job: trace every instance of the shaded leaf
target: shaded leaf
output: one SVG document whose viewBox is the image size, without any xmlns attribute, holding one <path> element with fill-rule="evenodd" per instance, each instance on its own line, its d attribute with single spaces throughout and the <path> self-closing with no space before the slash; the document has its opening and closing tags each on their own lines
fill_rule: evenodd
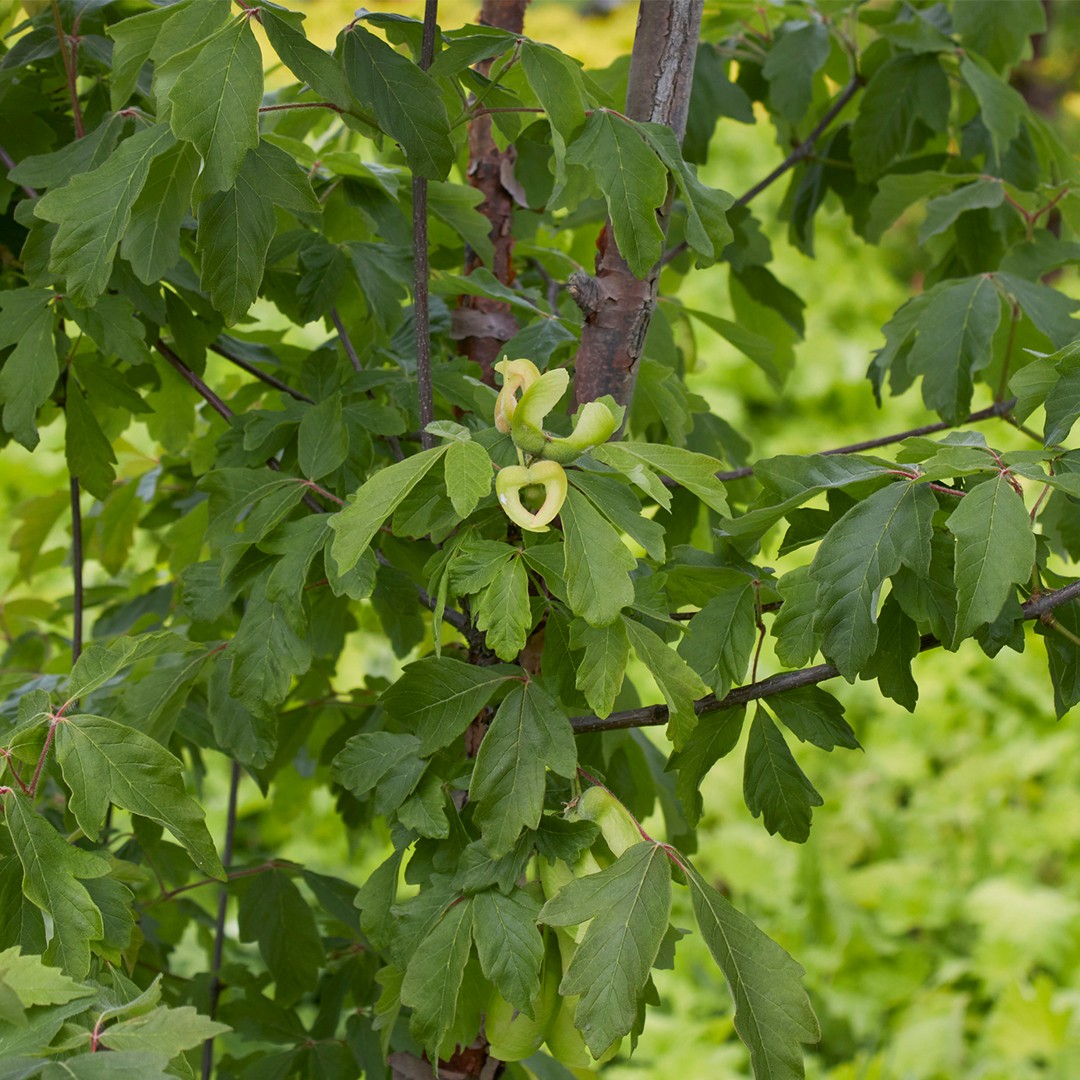
<svg viewBox="0 0 1080 1080">
<path fill-rule="evenodd" d="M 802 982 L 803 968 L 710 885 L 690 865 L 687 876 L 694 913 L 703 939 L 724 975 L 735 1004 L 734 1028 L 750 1052 L 754 1075 L 761 1080 L 802 1080 L 804 1073 L 801 1043 L 814 1043 L 820 1038 L 820 1029 Z"/>
<path fill-rule="evenodd" d="M 481 829 L 485 846 L 495 858 L 511 850 L 522 829 L 537 829 L 543 808 L 546 768 L 566 778 L 573 777 L 577 763 L 577 752 L 573 731 L 568 720 L 548 694 L 536 682 L 512 689 L 500 706 L 481 743 L 470 785 L 470 798 L 476 805 L 475 819 Z"/>
<path fill-rule="evenodd" d="M 87 837 L 98 836 L 110 803 L 130 812 L 147 818 L 167 828 L 189 853 L 198 867 L 211 877 L 224 878 L 224 872 L 207 829 L 203 807 L 185 791 L 181 762 L 153 739 L 132 728 L 103 717 L 81 714 L 60 719 L 56 724 L 55 739 L 58 760 L 71 793 L 69 807 Z"/>
</svg>

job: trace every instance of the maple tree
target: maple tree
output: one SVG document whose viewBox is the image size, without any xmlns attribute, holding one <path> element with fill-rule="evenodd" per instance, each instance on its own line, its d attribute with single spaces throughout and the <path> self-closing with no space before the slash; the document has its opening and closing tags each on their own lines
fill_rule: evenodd
<svg viewBox="0 0 1080 1080">
<path fill-rule="evenodd" d="M 792 753 L 787 735 L 827 751 L 860 745 L 828 680 L 876 680 L 882 695 L 916 709 L 915 655 L 933 648 L 1022 648 L 1029 623 L 1044 638 L 1057 714 L 1080 702 L 1080 624 L 1068 562 L 1080 552 L 1080 458 L 1067 445 L 1080 408 L 1077 302 L 1055 287 L 1055 272 L 1078 261 L 1077 162 L 1009 80 L 1046 18 L 1039 0 L 861 5 L 832 0 L 757 8 L 661 0 L 642 4 L 632 57 L 597 72 L 523 32 L 524 2 L 485 0 L 483 24 L 440 30 L 433 0 L 423 21 L 378 12 L 357 15 L 328 52 L 306 38 L 302 14 L 266 0 L 56 0 L 0 6 L 9 33 L 0 65 L 0 346 L 3 437 L 33 451 L 46 427 L 60 423 L 71 490 L 27 502 L 14 543 L 26 583 L 52 571 L 42 548 L 58 520 L 70 522 L 73 587 L 5 656 L 0 847 L 0 1077 L 283 1077 L 562 1076 L 631 1051 L 657 998 L 651 971 L 677 962 L 672 886 L 677 884 L 731 993 L 735 1028 L 758 1078 L 798 1078 L 819 1029 L 798 963 L 732 904 L 693 860 L 704 776 L 743 736 L 745 806 L 784 841 L 805 841 L 821 796 Z M 770 270 L 772 250 L 750 205 L 779 181 L 791 244 L 812 255 L 815 215 L 831 195 L 870 245 L 912 207 L 926 208 L 918 238 L 933 260 L 922 289 L 888 320 L 868 372 L 875 395 L 919 389 L 939 422 L 855 446 L 748 461 L 749 444 L 686 385 L 680 336 L 708 326 L 782 385 L 805 329 L 802 300 Z M 237 859 L 239 786 L 289 783 L 330 793 L 343 826 L 386 854 L 368 875 L 340 879 L 265 851 Z M 728 125 L 767 115 L 787 156 L 739 198 L 706 183 Z M 679 302 L 681 281 L 714 263 L 727 266 L 731 320 Z M 201 776 L 226 761 L 229 778 L 224 834 L 211 836 Z M 1026 434 L 1030 449 L 1000 450 L 974 423 L 991 418 Z M 346 637 L 359 627 L 386 642 L 382 655 L 350 655 Z M 649 674 L 663 702 L 640 705 L 629 671 Z M 179 978 L 193 940 L 207 953 L 201 975 Z M 266 62 L 279 62 L 293 80 L 267 90 Z M 766 637 L 782 670 L 758 677 Z M 145 455 L 137 473 L 120 464 L 132 447 Z M 663 725 L 670 753 L 641 733 Z M 639 824 L 659 811 L 663 840 Z M 386 649 L 405 666 L 387 679 Z"/>
</svg>

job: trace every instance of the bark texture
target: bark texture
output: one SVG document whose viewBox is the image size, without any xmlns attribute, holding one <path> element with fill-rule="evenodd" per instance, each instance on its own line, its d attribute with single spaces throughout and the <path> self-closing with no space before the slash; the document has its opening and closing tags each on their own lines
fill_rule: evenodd
<svg viewBox="0 0 1080 1080">
<path fill-rule="evenodd" d="M 576 359 L 574 393 L 576 402 L 584 403 L 609 393 L 628 408 L 631 402 L 647 330 L 655 306 L 661 263 L 656 264 L 644 280 L 635 277 L 620 254 L 609 220 L 598 236 L 595 279 L 581 274 L 569 283 L 572 294 L 586 314 L 581 343 Z M 666 124 L 673 129 L 681 142 L 684 134 L 704 0 L 640 0 L 627 92 L 627 115 L 634 120 Z M 665 235 L 672 196 L 670 186 L 668 199 L 657 215 Z"/>
<path fill-rule="evenodd" d="M 492 136 L 492 116 L 483 114 L 469 124 L 469 183 L 483 194 L 484 200 L 478 208 L 490 221 L 489 235 L 494 248 L 494 263 L 488 268 L 502 284 L 510 285 L 514 281 L 512 222 L 514 201 L 511 190 L 516 152 L 512 146 L 501 152 Z M 460 341 L 461 352 L 481 365 L 484 381 L 494 386 L 494 365 L 501 357 L 503 344 L 520 329 L 508 304 L 483 297 L 465 296 L 453 316 L 453 333 Z M 522 33 L 528 0 L 483 0 L 478 22 L 517 34 Z M 466 272 L 470 273 L 481 263 L 475 252 L 466 250 Z M 490 72 L 492 61 L 486 61 L 476 66 L 485 76 Z"/>
</svg>

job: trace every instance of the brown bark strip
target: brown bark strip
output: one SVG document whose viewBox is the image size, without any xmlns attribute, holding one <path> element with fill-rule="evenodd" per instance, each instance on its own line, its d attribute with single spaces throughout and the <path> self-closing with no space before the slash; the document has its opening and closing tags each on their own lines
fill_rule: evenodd
<svg viewBox="0 0 1080 1080">
<path fill-rule="evenodd" d="M 609 220 L 597 240 L 595 288 L 590 287 L 595 305 L 588 308 L 576 361 L 574 391 L 577 403 L 588 402 L 606 394 L 612 394 L 619 403 L 629 407 L 633 395 L 639 361 L 656 300 L 660 261 L 644 280 L 636 278 L 620 255 Z M 634 120 L 665 124 L 674 130 L 680 141 L 684 134 L 704 0 L 641 0 L 631 60 L 627 98 L 627 115 Z M 666 232 L 671 200 L 670 186 L 668 200 L 658 213 L 661 228 Z M 584 290 L 585 282 L 574 282 L 579 292 Z"/>
<path fill-rule="evenodd" d="M 514 281 L 512 222 L 514 199 L 505 181 L 512 177 L 516 154 L 513 145 L 501 151 L 496 144 L 492 132 L 492 115 L 484 114 L 470 122 L 468 180 L 485 198 L 478 208 L 491 223 L 489 233 L 494 249 L 494 263 L 488 268 L 501 283 L 509 285 Z M 501 357 L 503 345 L 519 328 L 508 304 L 484 297 L 464 296 L 454 317 L 454 329 L 460 336 L 460 352 L 481 365 L 484 382 L 494 386 L 494 365 Z M 520 34 L 523 30 L 525 10 L 529 0 L 483 0 L 478 23 Z M 466 274 L 482 264 L 474 251 L 466 249 Z M 493 61 L 487 60 L 476 66 L 485 77 L 490 71 Z"/>
</svg>

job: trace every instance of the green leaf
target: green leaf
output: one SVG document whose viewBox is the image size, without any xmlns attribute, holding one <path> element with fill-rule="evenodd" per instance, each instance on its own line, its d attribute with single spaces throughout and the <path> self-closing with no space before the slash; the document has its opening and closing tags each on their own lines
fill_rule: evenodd
<svg viewBox="0 0 1080 1080">
<path fill-rule="evenodd" d="M 703 879 L 694 866 L 688 866 L 687 877 L 695 918 L 708 949 L 722 971 L 735 1004 L 734 1028 L 750 1052 L 754 1075 L 761 1080 L 803 1080 L 804 1070 L 801 1044 L 817 1042 L 821 1031 L 802 983 L 803 969 L 793 958 Z"/>
<path fill-rule="evenodd" d="M 677 139 L 672 129 L 663 124 L 646 123 L 641 125 L 654 149 L 673 177 L 686 209 L 686 235 L 689 245 L 708 261 L 715 260 L 733 239 L 734 234 L 726 218 L 726 212 L 733 204 L 734 198 L 725 191 L 708 187 L 699 180 L 697 174 L 685 162 Z"/>
<path fill-rule="evenodd" d="M 87 1054 L 47 1065 L 41 1080 L 176 1080 L 167 1070 L 168 1060 L 162 1052 L 121 1051 L 95 1055 Z"/>
<path fill-rule="evenodd" d="M 1028 109 L 1023 97 L 990 69 L 989 65 L 978 57 L 964 56 L 960 63 L 960 74 L 971 90 L 979 105 L 982 120 L 990 134 L 996 155 L 999 160 L 1019 133 L 1022 121 L 1028 116 Z"/>
<path fill-rule="evenodd" d="M 564 54 L 551 46 L 525 41 L 521 49 L 522 69 L 532 89 L 544 110 L 553 129 L 561 135 L 564 141 L 569 142 L 585 122 L 584 88 L 580 66 Z"/>
<path fill-rule="evenodd" d="M 895 482 L 860 501 L 831 528 L 819 548 L 809 572 L 818 587 L 815 627 L 823 636 L 822 650 L 848 680 L 852 680 L 875 649 L 877 639 L 876 608 L 878 592 L 883 582 L 905 566 L 924 577 L 929 569 L 933 517 L 938 502 L 925 484 Z"/>
<path fill-rule="evenodd" d="M 704 714 L 682 749 L 673 753 L 667 766 L 668 771 L 677 770 L 676 793 L 681 802 L 689 824 L 695 827 L 702 818 L 703 802 L 700 790 L 703 779 L 718 760 L 730 753 L 737 743 L 742 730 L 746 708 L 741 707 Z"/>
<path fill-rule="evenodd" d="M 809 567 L 803 566 L 791 570 L 779 580 L 778 589 L 783 601 L 782 607 L 772 622 L 771 631 L 776 639 L 775 647 L 778 660 L 786 667 L 798 667 L 810 662 L 818 650 L 818 637 L 814 629 L 814 618 L 817 610 L 816 597 L 817 585 L 809 575 Z"/>
<path fill-rule="evenodd" d="M 109 280 L 118 246 L 128 226 L 134 205 L 147 180 L 153 159 L 170 149 L 176 142 L 167 124 L 155 124 L 124 140 L 102 165 L 88 172 L 78 174 L 62 187 L 49 191 L 35 206 L 35 216 L 59 225 L 51 250 L 49 268 L 52 273 L 66 277 L 66 293 L 78 306 L 90 306 L 105 289 Z"/>
<path fill-rule="evenodd" d="M 994 0 L 968 0 L 954 7 L 951 13 L 954 31 L 961 35 L 964 47 L 979 53 L 1000 70 L 1031 54 L 1030 38 L 1046 30 L 1046 14 L 1040 0 L 1013 0 L 1008 4 L 1002 4 Z"/>
<path fill-rule="evenodd" d="M 768 704 L 779 720 L 803 742 L 809 742 L 829 752 L 837 745 L 851 750 L 861 748 L 856 736 L 844 717 L 844 706 L 832 695 L 816 686 L 798 688 L 769 697 Z"/>
<path fill-rule="evenodd" d="M 640 502 L 627 485 L 612 477 L 582 470 L 571 470 L 568 474 L 569 481 L 587 496 L 598 511 L 620 531 L 625 533 L 634 541 L 642 546 L 649 557 L 661 564 L 665 558 L 665 528 L 642 514 Z"/>
<path fill-rule="evenodd" d="M 565 574 L 569 604 L 572 610 L 594 626 L 608 625 L 617 619 L 622 609 L 633 602 L 634 588 L 628 572 L 636 567 L 637 562 L 615 531 L 584 496 L 571 487 L 561 510 L 565 541 Z"/>
<path fill-rule="evenodd" d="M 185 848 L 197 866 L 209 876 L 224 879 L 224 872 L 205 824 L 203 807 L 185 791 L 181 762 L 150 737 L 137 730 L 103 717 L 81 714 L 57 720 L 55 730 L 57 755 L 65 780 L 72 792 L 69 807 L 87 837 L 97 837 L 110 804 L 147 818 L 168 829 Z"/>
<path fill-rule="evenodd" d="M 482 192 L 474 188 L 460 184 L 430 181 L 428 189 L 428 202 L 429 212 L 456 232 L 484 263 L 491 265 L 496 257 L 490 236 L 491 224 L 480 209 L 485 197 Z"/>
<path fill-rule="evenodd" d="M 62 1004 L 93 995 L 94 988 L 79 983 L 63 973 L 60 969 L 46 966 L 39 955 L 22 955 L 17 945 L 0 952 L 0 983 L 15 994 L 22 1006 L 27 1007 L 45 1005 Z"/>
<path fill-rule="evenodd" d="M 376 812 L 383 813 L 394 811 L 414 791 L 426 767 L 426 762 L 420 755 L 420 742 L 416 735 L 380 731 L 362 733 L 352 736 L 332 761 L 331 780 L 341 784 L 359 798 L 376 789 Z"/>
<path fill-rule="evenodd" d="M 540 911 L 540 921 L 553 927 L 589 923 L 564 975 L 558 990 L 562 996 L 581 995 L 573 1020 L 593 1055 L 601 1056 L 615 1040 L 629 1033 L 634 1025 L 649 976 L 668 926 L 671 902 L 671 873 L 668 858 L 658 844 L 645 842 L 628 848 L 608 869 L 569 881 Z"/>
<path fill-rule="evenodd" d="M 144 1014 L 126 1019 L 108 1027 L 102 1032 L 100 1043 L 114 1051 L 141 1051 L 153 1052 L 170 1059 L 185 1051 L 199 1047 L 205 1041 L 232 1030 L 226 1025 L 217 1023 L 200 1014 L 191 1006 L 169 1007 L 161 1005 Z"/>
<path fill-rule="evenodd" d="M 432 180 L 444 180 L 453 164 L 455 152 L 450 136 L 449 122 L 438 83 L 428 74 L 361 26 L 353 24 L 344 35 L 343 58 L 348 85 L 357 98 L 377 119 L 379 127 L 399 143 L 414 174 Z"/>
<path fill-rule="evenodd" d="M 117 460 L 111 444 L 103 432 L 93 412 L 75 383 L 69 380 L 65 397 L 66 432 L 65 455 L 71 476 L 79 481 L 84 489 L 102 502 L 109 497 L 116 477 L 114 467 Z"/>
<path fill-rule="evenodd" d="M 142 12 L 131 17 L 118 20 L 106 28 L 106 33 L 113 39 L 110 99 L 112 108 L 116 111 L 125 105 L 135 90 L 140 73 L 150 54 L 165 22 L 177 13 L 169 8 L 160 8 Z"/>
<path fill-rule="evenodd" d="M 347 109 L 352 105 L 342 68 L 336 60 L 306 38 L 302 30 L 293 27 L 287 21 L 272 10 L 263 7 L 260 13 L 262 25 L 273 49 L 297 79 L 308 84 L 320 98 Z"/>
<path fill-rule="evenodd" d="M 631 619 L 625 619 L 625 626 L 630 643 L 638 658 L 652 674 L 669 708 L 668 735 L 678 750 L 683 747 L 698 722 L 693 701 L 708 694 L 709 688 L 692 668 L 651 629 Z"/>
<path fill-rule="evenodd" d="M 917 125 L 923 124 L 933 131 L 945 131 L 947 124 L 951 98 L 949 85 L 936 53 L 915 54 L 903 53 L 885 62 L 873 75 L 863 93 L 858 116 L 852 128 L 851 147 L 858 180 L 874 181 L 896 158 L 909 151 Z"/>
<path fill-rule="evenodd" d="M 400 679 L 382 694 L 381 703 L 389 716 L 409 726 L 420 739 L 420 754 L 427 756 L 461 735 L 499 687 L 511 679 L 520 678 L 520 670 L 503 666 L 479 667 L 445 657 L 427 657 L 406 666 Z"/>
<path fill-rule="evenodd" d="M 915 343 L 907 359 L 908 371 L 923 375 L 922 394 L 927 406 L 938 411 L 946 422 L 955 423 L 965 418 L 970 411 L 973 382 L 972 374 L 988 365 L 992 357 L 991 343 L 1001 315 L 1001 297 L 988 276 L 980 275 L 955 284 L 949 284 L 934 290 L 920 318 Z"/>
<path fill-rule="evenodd" d="M 756 637 L 756 596 L 754 581 L 743 573 L 729 569 L 717 575 L 716 592 L 687 624 L 685 634 L 678 647 L 679 654 L 708 684 L 718 698 L 723 698 L 731 687 L 741 682 L 745 675 Z"/>
<path fill-rule="evenodd" d="M 544 955 L 544 942 L 537 925 L 541 904 L 532 894 L 521 889 L 516 889 L 507 896 L 496 890 L 480 893 L 473 900 L 473 935 L 483 973 L 494 985 L 505 1000 L 531 1018 L 533 1014 L 531 1004 L 539 988 L 541 963 Z"/>
<path fill-rule="evenodd" d="M 303 476 L 316 481 L 337 469 L 346 459 L 349 446 L 348 432 L 342 417 L 342 401 L 340 393 L 336 393 L 306 410 L 298 428 L 298 462 Z"/>
<path fill-rule="evenodd" d="M 1030 519 L 1022 499 L 1011 486 L 1007 478 L 1000 475 L 972 488 L 949 517 L 947 525 L 956 540 L 955 582 L 958 604 L 954 646 L 984 624 L 995 620 L 1015 586 L 1029 582 L 1035 558 L 1035 540 Z"/>
<path fill-rule="evenodd" d="M 786 840 L 802 843 L 808 840 L 813 807 L 823 805 L 823 800 L 796 762 L 783 736 L 760 705 L 751 726 L 744 759 L 744 800 L 754 817 L 763 816 L 764 825 L 770 834 L 780 833 Z"/>
<path fill-rule="evenodd" d="M 101 878 L 109 873 L 109 864 L 105 858 L 77 848 L 65 842 L 51 825 L 35 811 L 29 800 L 9 789 L 2 797 L 4 814 L 15 850 L 23 869 L 23 890 L 25 897 L 52 918 L 52 937 L 45 955 L 46 962 L 55 961 L 76 980 L 86 978 L 90 965 L 90 942 L 100 940 L 104 932 L 101 914 L 79 879 Z"/>
<path fill-rule="evenodd" d="M 573 731 L 568 720 L 551 697 L 535 682 L 511 690 L 500 706 L 480 745 L 470 785 L 470 798 L 476 805 L 475 818 L 488 851 L 496 858 L 510 851 L 523 828 L 537 829 L 543 808 L 546 769 L 568 778 L 574 775 L 577 764 L 577 753 Z"/>
<path fill-rule="evenodd" d="M 261 140 L 245 157 L 243 167 L 255 187 L 276 205 L 297 213 L 320 214 L 322 207 L 312 188 L 309 177 L 293 156 L 266 140 Z"/>
<path fill-rule="evenodd" d="M 624 620 L 620 619 L 604 627 L 593 627 L 582 619 L 577 619 L 570 626 L 570 645 L 575 650 L 584 650 L 584 656 L 576 668 L 575 685 L 584 695 L 590 707 L 601 718 L 606 718 L 613 710 L 616 698 L 622 687 L 629 656 L 630 645 Z"/>
<path fill-rule="evenodd" d="M 72 702 L 89 694 L 102 686 L 126 667 L 141 660 L 169 653 L 199 652 L 205 656 L 204 646 L 191 642 L 171 631 L 159 631 L 139 635 L 121 637 L 107 645 L 100 642 L 92 642 L 84 650 L 73 667 L 66 692 L 68 701 Z"/>
<path fill-rule="evenodd" d="M 637 442 L 607 443 L 590 451 L 593 457 L 629 475 L 629 470 L 642 464 L 667 476 L 695 494 L 710 508 L 723 515 L 729 514 L 725 486 L 714 475 L 724 466 L 718 459 L 669 445 Z"/>
<path fill-rule="evenodd" d="M 613 114 L 604 108 L 592 112 L 581 135 L 567 149 L 567 163 L 587 168 L 591 172 L 595 187 L 604 197 L 620 253 L 638 278 L 645 278 L 661 257 L 664 237 L 656 218 L 656 210 L 664 203 L 667 193 L 667 171 L 646 141 L 637 125 Z"/>
<path fill-rule="evenodd" d="M 492 462 L 486 450 L 478 442 L 454 440 L 448 447 L 444 464 L 444 472 L 448 494 L 459 517 L 466 518 L 473 512 L 480 501 L 490 493 L 493 474 Z"/>
<path fill-rule="evenodd" d="M 1080 306 L 1080 302 L 1056 290 L 1042 284 L 1025 280 L 1013 274 L 998 272 L 995 277 L 1020 304 L 1025 314 L 1040 332 L 1049 338 L 1055 348 L 1061 351 L 1080 337 L 1080 324 L 1071 316 Z"/>
<path fill-rule="evenodd" d="M 918 626 L 904 610 L 895 593 L 891 593 L 882 608 L 878 621 L 879 632 L 878 647 L 860 673 L 862 679 L 877 679 L 881 692 L 911 712 L 915 709 L 919 695 L 918 688 L 911 671 L 911 662 L 920 650 L 920 636 Z"/>
<path fill-rule="evenodd" d="M 211 195 L 200 204 L 196 246 L 199 254 L 201 284 L 209 293 L 214 306 L 230 325 L 238 321 L 256 299 L 263 276 L 267 252 L 276 227 L 273 204 L 260 188 L 254 155 L 243 158 L 243 164 L 233 186 Z"/>
<path fill-rule="evenodd" d="M 870 205 L 868 221 L 865 227 L 865 238 L 872 243 L 878 243 L 884 233 L 910 205 L 953 187 L 964 178 L 933 171 L 912 173 L 898 173 L 882 176 L 877 182 L 877 190 Z"/>
<path fill-rule="evenodd" d="M 130 223 L 121 241 L 120 253 L 130 264 L 137 278 L 145 284 L 153 285 L 175 267 L 180 257 L 180 233 L 183 222 L 190 213 L 191 194 L 199 168 L 199 156 L 190 143 L 179 143 L 158 156 L 152 162 L 144 185 L 132 207 Z"/>
<path fill-rule="evenodd" d="M 472 898 L 467 898 L 451 905 L 434 927 L 419 944 L 408 963 L 401 986 L 401 1002 L 413 1009 L 410 1029 L 432 1060 L 437 1060 L 439 1049 L 453 1024 L 457 1008 L 457 1000 L 470 951 L 473 925 Z"/>
<path fill-rule="evenodd" d="M 33 450 L 39 442 L 36 420 L 37 411 L 50 397 L 59 372 L 58 359 L 53 333 L 55 321 L 52 306 L 54 295 L 50 290 L 27 288 L 5 290 L 0 298 L 0 349 L 15 345 L 0 369 L 0 399 L 4 404 L 2 419 L 4 429 L 28 450 Z"/>
<path fill-rule="evenodd" d="M 369 478 L 350 499 L 342 511 L 330 518 L 329 525 L 336 533 L 330 551 L 340 573 L 345 573 L 353 568 L 367 549 L 379 528 L 447 450 L 447 443 L 429 449 L 379 471 Z"/>
<path fill-rule="evenodd" d="M 927 203 L 925 219 L 919 231 L 918 241 L 921 246 L 930 238 L 943 232 L 953 224 L 960 215 L 966 211 L 983 208 L 995 208 L 1003 204 L 1005 193 L 1004 185 L 1001 180 L 992 177 L 980 179 L 960 187 L 949 194 L 932 199 Z"/>
<path fill-rule="evenodd" d="M 777 31 L 761 72 L 770 85 L 769 97 L 772 109 L 794 125 L 803 118 L 812 98 L 814 75 L 823 67 L 830 51 L 830 36 L 825 25 L 817 21 L 785 22 Z"/>
<path fill-rule="evenodd" d="M 7 175 L 12 182 L 33 186 L 59 187 L 76 174 L 89 171 L 104 163 L 112 152 L 124 126 L 124 118 L 113 114 L 105 117 L 97 127 L 82 138 L 67 143 L 51 153 L 33 155 L 22 159 Z"/>
<path fill-rule="evenodd" d="M 229 686 L 230 693 L 251 712 L 258 716 L 265 716 L 288 695 L 292 678 L 306 672 L 311 663 L 312 655 L 302 614 L 289 604 L 271 601 L 260 589 L 251 597 L 238 630 L 228 647 L 233 662 Z"/>
<path fill-rule="evenodd" d="M 497 571 L 480 595 L 476 609 L 476 628 L 485 632 L 487 644 L 501 660 L 513 661 L 524 647 L 533 621 L 529 595 L 528 577 L 521 559 L 517 556 L 497 564 Z"/>
<path fill-rule="evenodd" d="M 213 35 L 179 74 L 168 95 L 172 106 L 169 123 L 176 137 L 194 144 L 203 160 L 203 167 L 195 184 L 198 200 L 231 187 L 238 176 L 247 151 L 259 145 L 258 113 L 263 91 L 262 55 L 249 24 L 249 19 L 236 20 Z"/>
<path fill-rule="evenodd" d="M 1073 638 L 1080 637 L 1080 604 L 1074 601 L 1057 607 L 1053 613 L 1054 623 L 1046 624 L 1036 621 L 1035 630 L 1043 639 L 1046 646 L 1049 674 L 1054 690 L 1055 714 L 1059 720 L 1080 701 L 1080 649 Z M 1057 629 L 1057 624 L 1071 636 L 1066 636 Z"/>
<path fill-rule="evenodd" d="M 241 894 L 238 913 L 238 928 L 240 941 L 255 941 L 275 983 L 275 1001 L 282 1006 L 292 1005 L 304 994 L 315 989 L 324 958 L 324 948 L 312 910 L 289 875 L 277 868 L 252 876 Z"/>
</svg>

